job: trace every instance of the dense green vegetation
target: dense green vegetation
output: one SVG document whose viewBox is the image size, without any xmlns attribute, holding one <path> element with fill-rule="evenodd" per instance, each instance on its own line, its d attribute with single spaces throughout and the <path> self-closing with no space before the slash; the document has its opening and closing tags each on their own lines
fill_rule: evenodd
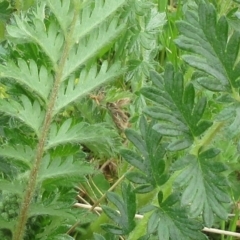
<svg viewBox="0 0 240 240">
<path fill-rule="evenodd" d="M 239 189 L 240 115 L 240 63 L 239 59 L 240 25 L 239 1 L 207 0 L 46 0 L 18 0 L 14 1 L 0 0 L 0 7 L 0 219 L 0 240 L 39 240 L 77 239 L 112 240 L 117 239 L 138 240 L 199 240 L 206 239 L 233 240 L 237 234 L 240 193 Z M 224 230 L 226 235 L 208 232 L 215 229 Z"/>
</svg>

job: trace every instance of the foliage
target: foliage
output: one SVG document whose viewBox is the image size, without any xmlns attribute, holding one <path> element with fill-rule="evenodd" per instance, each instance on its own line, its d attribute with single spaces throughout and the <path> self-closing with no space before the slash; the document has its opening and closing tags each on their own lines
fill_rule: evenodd
<svg viewBox="0 0 240 240">
<path fill-rule="evenodd" d="M 1 0 L 0 5 L 0 138 L 0 238 L 17 240 L 28 239 L 86 239 L 105 240 L 126 239 L 130 240 L 167 239 L 210 239 L 201 229 L 227 225 L 228 215 L 237 204 L 240 197 L 238 188 L 239 180 L 239 77 L 240 73 L 239 52 L 239 1 L 233 1 L 227 6 L 220 1 L 201 0 L 171 1 L 143 0 L 82 0 L 43 0 L 13 1 Z M 239 209 L 235 208 L 236 215 L 229 225 L 230 231 L 235 231 Z M 79 208 L 79 202 L 90 206 L 92 212 Z"/>
</svg>

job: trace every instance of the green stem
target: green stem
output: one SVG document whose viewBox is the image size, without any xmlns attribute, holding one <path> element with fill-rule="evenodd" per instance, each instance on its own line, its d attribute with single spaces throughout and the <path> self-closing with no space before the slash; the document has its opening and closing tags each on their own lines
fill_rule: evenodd
<svg viewBox="0 0 240 240">
<path fill-rule="evenodd" d="M 194 146 L 191 151 L 190 153 L 197 156 L 200 149 L 210 144 L 210 143 L 215 136 L 223 126 L 224 124 L 224 122 L 217 122 L 212 125 L 212 126 L 207 132 L 201 140 L 196 139 L 195 142 Z"/>
<path fill-rule="evenodd" d="M 52 120 L 53 116 L 53 112 L 58 93 L 59 87 L 61 83 L 63 69 L 70 49 L 71 43 L 71 37 L 73 33 L 74 27 L 77 20 L 78 10 L 77 12 L 75 8 L 75 14 L 71 26 L 68 37 L 68 39 L 66 39 L 64 49 L 58 66 L 58 70 L 55 77 L 54 84 L 50 97 L 49 103 L 47 107 L 47 111 L 45 117 L 41 133 L 37 147 L 34 163 L 32 168 L 30 172 L 29 179 L 24 196 L 22 205 L 20 211 L 15 229 L 13 233 L 13 240 L 22 240 L 24 236 L 25 229 L 28 218 L 28 213 L 34 193 L 36 189 L 38 172 L 40 167 L 42 158 L 44 154 L 44 148 Z"/>
<path fill-rule="evenodd" d="M 236 232 L 237 224 L 238 219 L 240 210 L 239 209 L 237 205 L 235 210 L 235 212 L 234 210 L 235 216 L 234 215 L 233 219 L 231 219 L 229 228 L 228 230 L 232 232 Z M 227 239 L 228 240 L 233 240 L 233 237 L 232 236 L 228 236 Z"/>
</svg>

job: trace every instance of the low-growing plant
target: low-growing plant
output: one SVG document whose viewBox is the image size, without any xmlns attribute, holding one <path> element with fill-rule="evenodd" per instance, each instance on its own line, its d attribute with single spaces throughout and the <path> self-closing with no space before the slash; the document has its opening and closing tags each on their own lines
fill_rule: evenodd
<svg viewBox="0 0 240 240">
<path fill-rule="evenodd" d="M 0 238 L 17 240 L 28 239 L 123 239 L 134 240 L 161 239 L 193 240 L 210 239 L 205 232 L 213 227 L 225 230 L 236 231 L 238 215 L 239 184 L 239 78 L 240 74 L 239 51 L 239 13 L 237 1 L 228 6 L 220 6 L 221 1 L 194 0 L 172 2 L 148 0 L 82 0 L 45 0 L 41 1 L 29 1 L 24 5 L 22 1 L 1 1 L 0 5 L 6 10 L 1 19 L 6 34 L 1 35 L 0 61 L 0 96 L 1 128 L 0 167 L 1 171 L 0 186 Z M 235 217 L 227 221 L 233 212 Z M 227 240 L 233 239 L 228 235 Z"/>
</svg>

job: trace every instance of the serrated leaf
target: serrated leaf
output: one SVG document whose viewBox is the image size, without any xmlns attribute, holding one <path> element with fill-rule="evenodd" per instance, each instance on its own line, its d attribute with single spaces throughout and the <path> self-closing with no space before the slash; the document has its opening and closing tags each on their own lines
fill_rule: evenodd
<svg viewBox="0 0 240 240">
<path fill-rule="evenodd" d="M 93 8 L 92 7 L 91 5 L 86 7 L 82 10 L 82 13 L 81 20 L 79 28 L 76 28 L 75 33 L 75 39 L 78 40 L 82 39 L 82 38 L 88 34 L 93 30 L 94 30 L 100 25 L 103 23 L 120 8 L 121 8 L 126 1 L 127 0 L 121 0 L 117 2 L 113 0 L 106 0 L 108 1 L 98 0 L 100 1 L 96 1 Z M 61 15 L 58 16 L 61 17 Z"/>
<path fill-rule="evenodd" d="M 214 171 L 211 168 L 211 164 L 208 159 L 197 158 L 193 155 L 189 155 L 180 159 L 173 164 L 173 170 L 176 164 L 178 169 L 182 162 L 184 163 L 182 168 L 182 172 L 178 176 L 175 181 L 175 184 L 179 187 L 184 189 L 182 196 L 181 201 L 183 205 L 190 205 L 190 211 L 192 215 L 196 217 L 203 211 L 203 220 L 205 221 L 205 225 L 209 227 L 212 226 L 214 217 L 213 216 L 214 213 L 221 218 L 224 219 L 227 217 L 227 211 L 222 205 L 231 201 L 225 190 L 226 184 L 222 185 L 222 178 L 225 178 L 224 175 Z M 188 166 L 186 164 L 188 160 Z M 205 211 L 207 208 L 208 212 Z"/>
<path fill-rule="evenodd" d="M 25 16 L 14 15 L 15 25 L 7 25 L 7 31 L 10 37 L 18 43 L 32 42 L 36 44 L 41 48 L 51 61 L 53 66 L 56 67 L 61 55 L 64 39 L 63 34 L 59 30 L 57 24 L 53 20 L 47 28 L 44 21 L 45 17 L 43 13 L 41 17 L 39 14 L 35 13 L 38 17 L 33 18 L 35 21 L 28 21 Z M 45 3 L 40 3 L 39 6 L 39 12 L 45 12 Z"/>
<path fill-rule="evenodd" d="M 105 206 L 102 206 L 102 208 L 105 214 L 117 224 L 121 224 L 120 214 L 114 210 L 109 207 Z"/>
<path fill-rule="evenodd" d="M 47 103 L 48 96 L 52 87 L 53 82 L 53 78 L 52 76 L 44 66 L 38 67 L 35 62 L 31 59 L 26 62 L 22 59 L 18 59 L 17 64 L 10 62 L 11 61 L 5 63 L 5 65 L 0 65 L 0 78 L 8 78 L 12 79 L 18 83 L 22 85 L 31 91 L 35 92 L 37 94 Z"/>
<path fill-rule="evenodd" d="M 204 150 L 206 151 L 200 153 L 199 155 L 199 159 L 200 158 L 206 159 L 213 158 L 218 155 L 221 151 L 220 149 L 215 148 L 211 148 L 207 150 Z"/>
<path fill-rule="evenodd" d="M 240 70 L 240 62 L 236 63 L 237 57 L 237 53 L 239 49 L 239 32 L 234 31 L 229 38 L 229 27 L 225 15 L 218 19 L 216 10 L 210 2 L 206 1 L 199 1 L 197 11 L 190 10 L 185 13 L 186 19 L 177 23 L 178 29 L 182 35 L 174 42 L 182 49 L 192 53 L 192 55 L 184 55 L 183 58 L 188 64 L 212 76 L 209 79 L 203 78 L 199 80 L 201 85 L 212 91 L 232 91 L 231 87 L 236 88 L 240 87 L 238 81 Z"/>
<path fill-rule="evenodd" d="M 205 77 L 200 77 L 202 78 L 198 78 L 197 81 L 200 85 L 209 90 L 215 92 L 221 92 L 228 91 L 228 90 L 218 79 L 207 77 L 209 78 Z M 188 57 L 187 60 L 189 61 Z"/>
<path fill-rule="evenodd" d="M 172 239 L 187 240 L 193 240 L 197 239 L 202 240 L 206 240 L 206 236 L 201 232 L 202 228 L 201 224 L 198 222 L 192 219 L 188 219 L 186 213 L 184 214 L 183 210 L 174 209 L 170 209 L 167 211 L 163 213 L 165 214 L 160 214 L 160 220 L 158 226 L 158 236 L 160 240 L 163 236 L 166 240 Z"/>
<path fill-rule="evenodd" d="M 105 23 L 98 28 L 93 31 L 90 38 L 86 38 L 85 40 L 81 40 L 81 44 L 75 44 L 77 45 L 71 49 L 70 56 L 72 56 L 68 58 L 64 67 L 62 80 L 64 80 L 70 76 L 73 72 L 80 68 L 84 64 L 99 53 L 99 51 L 109 44 L 110 43 L 114 41 L 114 40 L 125 28 L 124 24 L 119 25 L 118 23 L 118 19 L 114 19 L 109 23 Z"/>
<path fill-rule="evenodd" d="M 168 145 L 167 148 L 170 151 L 177 151 L 185 149 L 191 146 L 192 144 L 192 140 L 188 139 L 179 139 L 181 140 L 177 140 Z"/>
<path fill-rule="evenodd" d="M 34 152 L 33 149 L 30 148 L 32 147 L 21 145 L 12 146 L 8 145 L 4 145 L 0 147 L 0 156 L 7 158 L 14 159 L 13 161 L 19 164 L 18 162 L 20 162 L 25 166 L 31 167 L 31 161 L 32 161 L 34 156 Z"/>
<path fill-rule="evenodd" d="M 161 75 L 158 73 L 154 71 L 150 71 L 150 77 L 152 81 L 157 88 L 162 89 L 163 87 L 164 80 L 162 76 L 163 75 Z"/>
<path fill-rule="evenodd" d="M 101 224 L 101 228 L 102 228 L 107 232 L 109 232 L 115 235 L 123 235 L 124 233 L 124 231 L 120 228 L 111 224 Z"/>
<path fill-rule="evenodd" d="M 90 125 L 86 123 L 82 122 L 78 124 L 71 126 L 72 119 L 67 119 L 61 126 L 58 130 L 56 124 L 52 124 L 48 142 L 46 148 L 49 149 L 63 144 L 76 143 L 81 143 L 85 144 L 89 148 L 94 150 L 92 151 L 98 151 L 99 154 L 103 154 L 108 155 L 111 150 L 119 146 L 119 138 L 116 132 L 111 129 L 107 128 L 104 124 L 94 124 Z"/>
<path fill-rule="evenodd" d="M 179 136 L 183 135 L 184 132 L 182 132 L 186 129 L 183 129 L 183 130 L 171 124 L 164 124 L 162 123 L 160 124 L 161 123 L 154 125 L 153 129 L 157 131 L 159 133 L 166 136 Z"/>
<path fill-rule="evenodd" d="M 0 102 L 0 112 L 2 112 L 10 116 L 18 119 L 28 126 L 39 136 L 39 131 L 43 121 L 44 117 L 44 111 L 41 110 L 41 107 L 37 100 L 34 101 L 32 105 L 31 101 L 24 95 L 23 94 L 20 98 L 22 104 L 14 100 L 10 99 L 7 100 L 3 99 Z"/>
<path fill-rule="evenodd" d="M 141 134 L 139 134 L 135 131 L 131 129 L 126 129 L 125 132 L 126 136 L 145 157 L 148 155 L 146 147 L 146 143 L 145 143 L 140 135 Z"/>
<path fill-rule="evenodd" d="M 68 30 L 72 21 L 74 13 L 73 9 L 71 6 L 71 2 L 70 0 L 60 1 L 48 0 L 47 3 L 47 4 L 51 10 L 54 14 L 58 21 L 60 26 L 64 33 L 65 38 L 67 35 Z M 63 15 L 64 17 L 64 18 L 62 17 Z"/>
<path fill-rule="evenodd" d="M 221 111 L 217 115 L 215 119 L 217 121 L 225 121 L 230 119 L 236 116 L 236 110 L 238 106 L 234 105 L 236 104 L 231 104 L 229 107 L 229 105 Z"/>
<path fill-rule="evenodd" d="M 76 216 L 73 216 L 75 215 L 70 213 L 72 212 L 62 211 L 64 210 L 58 208 L 60 207 L 55 205 L 44 206 L 41 204 L 37 203 L 33 203 L 30 208 L 30 210 L 28 216 L 48 215 L 52 216 L 56 216 L 59 218 L 67 219 L 72 221 L 76 221 Z"/>
<path fill-rule="evenodd" d="M 143 173 L 139 172 L 130 172 L 126 174 L 125 177 L 130 181 L 137 184 L 144 184 L 148 183 L 148 179 L 147 178 Z"/>
<path fill-rule="evenodd" d="M 163 77 L 156 73 L 151 73 L 156 84 L 156 87 L 145 87 L 140 91 L 144 96 L 155 102 L 156 106 L 151 106 L 144 109 L 144 112 L 151 117 L 159 120 L 161 122 L 154 125 L 153 129 L 163 135 L 178 138 L 169 144 L 168 149 L 172 151 L 176 151 L 184 149 L 191 145 L 194 137 L 200 135 L 210 127 L 212 123 L 202 119 L 207 103 L 206 98 L 200 98 L 197 102 L 196 100 L 194 87 L 192 83 L 188 83 L 188 85 L 184 87 L 184 82 L 183 75 L 179 72 L 174 70 L 173 66 L 167 63 Z"/>
<path fill-rule="evenodd" d="M 208 128 L 212 126 L 213 123 L 211 121 L 203 120 L 199 122 L 194 130 L 195 137 L 196 136 L 198 136 L 204 133 Z"/>
<path fill-rule="evenodd" d="M 204 97 L 200 99 L 194 107 L 192 114 L 193 117 L 193 121 L 196 123 L 198 123 L 201 119 L 203 117 L 204 111 L 206 107 L 207 103 L 207 99 Z"/>
<path fill-rule="evenodd" d="M 193 108 L 195 97 L 195 91 L 193 86 L 192 83 L 190 83 L 185 87 L 183 100 L 184 106 L 189 110 L 187 111 L 191 113 Z"/>
<path fill-rule="evenodd" d="M 157 212 L 154 212 L 149 219 L 147 227 L 148 234 L 151 234 L 155 232 L 158 226 L 159 222 L 159 216 Z"/>
<path fill-rule="evenodd" d="M 132 231 L 135 226 L 134 217 L 135 217 L 136 209 L 136 197 L 131 186 L 123 183 L 122 186 L 122 194 L 123 198 L 121 199 L 117 194 L 112 192 L 108 192 L 107 195 L 108 200 L 112 202 L 117 208 L 119 210 L 120 214 L 119 214 L 113 210 L 111 210 L 107 207 L 103 208 L 103 210 L 117 225 L 118 223 L 118 227 L 111 225 L 100 225 L 107 231 L 113 233 L 114 230 L 115 234 L 119 234 L 123 235 L 128 234 Z"/>
<path fill-rule="evenodd" d="M 150 192 L 154 190 L 155 188 L 156 187 L 150 184 L 143 184 L 141 185 L 136 187 L 134 191 L 137 193 L 142 194 Z"/>
<path fill-rule="evenodd" d="M 40 168 L 37 180 L 37 182 L 44 184 L 45 186 L 53 184 L 58 185 L 65 185 L 69 184 L 69 180 L 71 182 L 77 182 L 83 179 L 84 175 L 92 173 L 93 171 L 92 167 L 90 165 L 83 162 L 79 160 L 75 162 L 71 156 L 65 159 L 58 158 L 54 159 L 50 159 L 50 155 L 46 155 L 43 159 Z"/>
<path fill-rule="evenodd" d="M 62 109 L 68 105 L 82 98 L 97 88 L 104 84 L 109 83 L 109 81 L 113 80 L 123 73 L 119 61 L 109 67 L 107 62 L 104 60 L 99 71 L 96 64 L 94 65 L 88 70 L 85 68 L 81 71 L 78 79 L 77 80 L 73 77 L 69 79 L 67 85 L 64 81 L 60 87 L 54 111 L 54 114 L 56 114 Z"/>
<path fill-rule="evenodd" d="M 144 161 L 139 155 L 132 151 L 127 149 L 122 149 L 121 148 L 120 153 L 125 160 L 133 166 L 137 168 L 143 172 L 144 172 L 146 168 L 145 167 Z"/>
</svg>

